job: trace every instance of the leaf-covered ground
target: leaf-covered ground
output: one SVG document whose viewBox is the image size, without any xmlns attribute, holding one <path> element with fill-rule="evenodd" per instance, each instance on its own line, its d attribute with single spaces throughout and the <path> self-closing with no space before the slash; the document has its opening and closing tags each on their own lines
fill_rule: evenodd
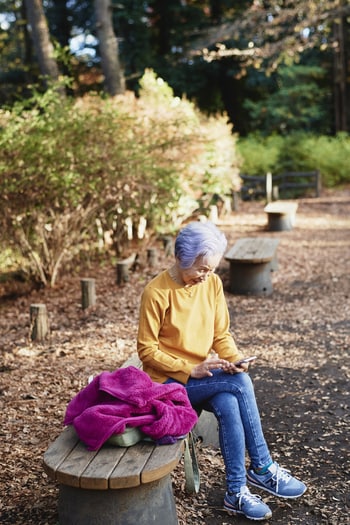
<svg viewBox="0 0 350 525">
<path fill-rule="evenodd" d="M 231 246 L 237 238 L 248 236 L 268 236 L 280 239 L 278 250 L 279 269 L 272 274 L 274 290 L 270 297 L 226 295 L 232 320 L 232 330 L 238 345 L 247 355 L 256 354 L 259 358 L 251 369 L 266 437 L 274 458 L 308 484 L 308 491 L 300 500 L 282 500 L 262 494 L 273 510 L 272 524 L 337 525 L 349 523 L 350 490 L 349 473 L 349 375 L 350 317 L 350 188 L 339 191 L 325 191 L 320 198 L 300 199 L 295 228 L 288 232 L 267 232 L 263 203 L 241 203 L 238 211 L 222 219 L 220 226 L 225 232 Z M 139 299 L 145 283 L 156 273 L 170 264 L 160 244 L 154 243 L 160 257 L 156 267 L 148 267 L 145 255 L 141 253 L 141 265 L 124 286 L 117 286 L 115 268 L 107 261 L 63 278 L 56 288 L 24 293 L 24 284 L 18 284 L 16 289 L 0 288 L 0 400 L 1 406 L 0 447 L 0 522 L 4 524 L 29 525 L 57 525 L 57 486 L 43 473 L 42 456 L 48 445 L 60 432 L 67 402 L 86 384 L 88 376 L 117 368 L 135 349 Z M 175 470 L 173 480 L 180 525 L 221 525 L 250 523 L 246 519 L 230 517 L 221 509 L 225 489 L 222 457 L 217 449 L 199 446 L 198 453 L 202 480 L 200 493 L 193 496 L 183 493 L 184 473 L 181 463 Z M 29 306 L 34 303 L 45 303 L 49 312 L 50 336 L 45 342 L 33 344 L 30 339 Z M 81 310 L 80 277 L 96 278 L 97 304 L 90 312 Z M 219 271 L 226 288 L 228 281 L 228 263 L 223 259 Z"/>
</svg>

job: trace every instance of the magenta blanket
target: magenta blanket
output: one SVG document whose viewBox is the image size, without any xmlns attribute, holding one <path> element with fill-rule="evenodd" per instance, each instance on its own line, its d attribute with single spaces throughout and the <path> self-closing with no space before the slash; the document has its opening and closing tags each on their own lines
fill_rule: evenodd
<svg viewBox="0 0 350 525">
<path fill-rule="evenodd" d="M 126 426 L 137 427 L 144 433 L 156 441 L 168 436 L 178 438 L 188 433 L 198 420 L 197 414 L 190 404 L 185 387 L 177 383 L 161 384 L 153 382 L 146 373 L 133 366 L 129 366 L 112 372 L 104 372 L 99 375 L 73 398 L 68 405 L 64 421 L 65 425 L 73 424 L 79 437 L 87 446 L 89 450 L 96 450 L 101 447 L 106 440 L 114 434 L 119 434 L 124 432 Z"/>
</svg>

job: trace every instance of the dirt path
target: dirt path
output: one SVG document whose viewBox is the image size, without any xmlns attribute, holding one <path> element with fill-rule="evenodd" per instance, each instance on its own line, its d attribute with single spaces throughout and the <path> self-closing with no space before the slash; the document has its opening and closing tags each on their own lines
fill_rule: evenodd
<svg viewBox="0 0 350 525">
<path fill-rule="evenodd" d="M 253 297 L 226 295 L 232 319 L 232 329 L 238 345 L 247 354 L 256 354 L 260 358 L 251 369 L 266 436 L 274 458 L 306 482 L 309 490 L 301 500 L 285 501 L 263 496 L 273 510 L 272 524 L 340 525 L 349 523 L 349 381 L 350 313 L 350 188 L 342 191 L 326 192 L 319 199 L 300 199 L 296 226 L 291 232 L 265 232 L 266 219 L 262 203 L 242 203 L 239 210 L 221 224 L 231 244 L 241 236 L 272 236 L 280 239 L 278 251 L 279 269 L 273 273 L 274 293 L 269 297 Z M 43 473 L 41 461 L 49 442 L 60 432 L 66 405 L 75 393 L 84 386 L 89 375 L 116 368 L 135 348 L 139 297 L 144 285 L 152 275 L 170 263 L 162 256 L 157 267 L 152 269 L 145 266 L 121 289 L 115 283 L 115 269 L 107 262 L 84 273 L 64 278 L 55 290 L 37 291 L 8 300 L 3 297 L 0 309 L 0 399 L 1 406 L 0 448 L 0 520 L 2 524 L 31 525 L 57 525 L 57 488 Z M 183 466 L 176 468 L 174 483 L 180 525 L 219 525 L 252 523 L 245 519 L 230 517 L 221 510 L 225 487 L 222 458 L 217 450 L 206 448 L 198 451 L 203 484 L 200 493 L 194 496 L 183 495 Z M 51 338 L 43 344 L 32 344 L 29 339 L 29 304 L 44 302 L 50 312 Z M 80 277 L 96 277 L 98 303 L 93 311 L 82 313 L 80 306 Z M 228 277 L 228 265 L 224 260 L 218 270 L 226 286 Z"/>
</svg>

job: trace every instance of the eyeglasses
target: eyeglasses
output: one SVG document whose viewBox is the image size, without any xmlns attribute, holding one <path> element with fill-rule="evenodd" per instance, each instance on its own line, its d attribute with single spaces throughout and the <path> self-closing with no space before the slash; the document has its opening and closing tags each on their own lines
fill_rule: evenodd
<svg viewBox="0 0 350 525">
<path fill-rule="evenodd" d="M 196 266 L 192 266 L 192 267 L 187 269 L 186 271 L 189 272 L 197 273 L 203 275 L 207 275 L 215 272 L 216 268 L 217 267 L 212 267 Z"/>
</svg>

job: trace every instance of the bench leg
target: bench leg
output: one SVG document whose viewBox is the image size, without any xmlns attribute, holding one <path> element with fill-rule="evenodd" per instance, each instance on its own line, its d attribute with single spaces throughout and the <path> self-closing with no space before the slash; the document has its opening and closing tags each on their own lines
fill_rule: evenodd
<svg viewBox="0 0 350 525">
<path fill-rule="evenodd" d="M 242 263 L 230 262 L 230 292 L 233 293 L 247 295 L 251 294 L 254 295 L 269 295 L 273 292 L 273 288 L 271 278 L 271 262 L 263 263 Z"/>
<path fill-rule="evenodd" d="M 269 264 L 270 271 L 273 272 L 278 270 L 279 266 L 278 262 L 277 253 L 273 258 Z"/>
<path fill-rule="evenodd" d="M 268 213 L 268 231 L 288 231 L 292 230 L 295 223 L 295 214 L 287 213 L 289 214 Z"/>
<path fill-rule="evenodd" d="M 217 449 L 221 448 L 220 447 L 218 428 L 218 422 L 214 414 L 204 409 L 200 414 L 199 419 L 193 430 L 195 437 L 201 440 L 202 447 L 207 447 L 209 446 Z"/>
<path fill-rule="evenodd" d="M 153 525 L 177 525 L 178 523 L 170 475 L 166 475 L 163 479 L 136 487 L 124 489 L 94 490 L 77 488 L 64 485 L 59 486 L 59 502 L 58 509 L 60 525 L 133 525 L 138 524 Z"/>
</svg>

